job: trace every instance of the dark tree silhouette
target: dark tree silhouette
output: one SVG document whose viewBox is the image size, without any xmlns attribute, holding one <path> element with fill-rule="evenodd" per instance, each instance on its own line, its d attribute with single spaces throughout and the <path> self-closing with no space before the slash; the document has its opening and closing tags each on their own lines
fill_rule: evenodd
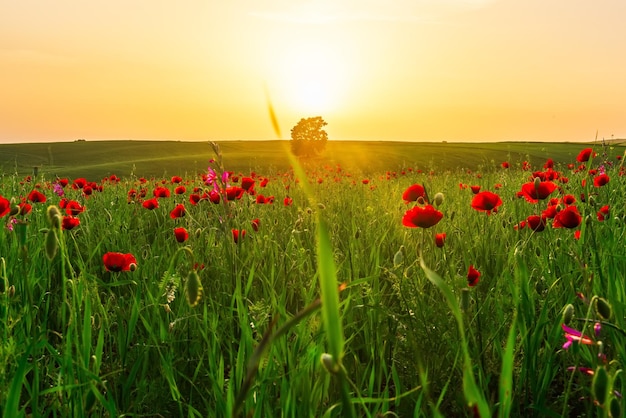
<svg viewBox="0 0 626 418">
<path fill-rule="evenodd" d="M 299 156 L 312 156 L 318 154 L 324 150 L 329 136 L 323 128 L 327 124 L 320 115 L 316 117 L 303 118 L 291 129 L 291 149 L 294 155 Z"/>
</svg>

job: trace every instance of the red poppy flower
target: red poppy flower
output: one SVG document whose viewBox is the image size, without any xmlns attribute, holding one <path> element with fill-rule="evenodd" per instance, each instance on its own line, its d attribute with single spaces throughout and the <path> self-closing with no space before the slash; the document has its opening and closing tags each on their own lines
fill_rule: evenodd
<svg viewBox="0 0 626 418">
<path fill-rule="evenodd" d="M 47 199 L 45 195 L 37 190 L 32 190 L 28 196 L 28 200 L 34 203 L 45 203 Z"/>
<path fill-rule="evenodd" d="M 594 178 L 594 186 L 597 187 L 601 187 L 607 184 L 609 181 L 610 180 L 608 175 L 606 174 L 602 174 Z"/>
<path fill-rule="evenodd" d="M 79 218 L 71 216 L 64 216 L 62 220 L 62 229 L 66 230 L 70 230 L 79 225 L 80 225 L 80 221 Z"/>
<path fill-rule="evenodd" d="M 194 206 L 198 204 L 200 200 L 202 200 L 201 196 L 199 194 L 195 193 L 189 195 L 189 202 Z"/>
<path fill-rule="evenodd" d="M 467 274 L 468 286 L 473 287 L 477 285 L 478 284 L 481 273 L 479 271 L 475 269 L 473 265 L 470 265 L 469 269 Z"/>
<path fill-rule="evenodd" d="M 130 253 L 126 254 L 118 252 L 108 252 L 103 255 L 103 262 L 105 267 L 107 271 L 113 272 L 130 271 L 134 271 L 137 266 L 137 262 L 134 256 Z"/>
<path fill-rule="evenodd" d="M 9 200 L 2 196 L 0 196 L 0 217 L 3 217 L 9 213 L 11 209 L 11 205 Z"/>
<path fill-rule="evenodd" d="M 212 203 L 217 204 L 219 204 L 221 200 L 220 193 L 214 190 L 211 190 L 209 193 L 209 199 Z"/>
<path fill-rule="evenodd" d="M 19 210 L 18 214 L 23 216 L 29 214 L 32 210 L 32 205 L 26 202 L 21 202 L 23 203 L 18 204 Z"/>
<path fill-rule="evenodd" d="M 431 205 L 422 206 L 416 206 L 406 211 L 402 220 L 402 224 L 407 227 L 414 228 L 416 227 L 427 228 L 434 226 L 443 218 L 443 213 L 437 210 Z"/>
<path fill-rule="evenodd" d="M 593 151 L 592 148 L 585 148 L 579 153 L 576 159 L 579 162 L 584 162 L 588 161 Z"/>
<path fill-rule="evenodd" d="M 83 194 L 86 196 L 91 196 L 93 193 L 93 188 L 90 186 L 86 186 L 81 190 L 83 190 Z"/>
<path fill-rule="evenodd" d="M 79 202 L 72 200 L 68 201 L 67 201 L 64 208 L 67 214 L 68 215 L 72 216 L 76 216 L 81 213 L 84 212 L 85 208 Z"/>
<path fill-rule="evenodd" d="M 152 198 L 152 199 L 145 200 L 142 204 L 143 207 L 147 209 L 151 210 L 155 209 L 159 207 L 158 201 L 156 198 Z"/>
<path fill-rule="evenodd" d="M 241 182 L 241 186 L 244 190 L 249 191 L 250 191 L 250 189 L 254 187 L 255 181 L 255 180 L 249 177 L 242 177 Z"/>
<path fill-rule="evenodd" d="M 231 201 L 236 199 L 237 200 L 241 199 L 245 191 L 243 188 L 235 186 L 231 186 L 226 188 L 226 194 L 227 200 Z"/>
<path fill-rule="evenodd" d="M 174 176 L 171 178 L 171 182 L 174 184 L 177 184 L 182 182 L 184 180 L 179 176 Z"/>
<path fill-rule="evenodd" d="M 597 217 L 599 221 L 604 221 L 609 214 L 610 209 L 609 205 L 604 205 L 604 206 L 600 208 L 600 209 L 597 213 Z"/>
<path fill-rule="evenodd" d="M 537 183 L 533 182 L 529 182 L 522 185 L 521 194 L 528 202 L 532 203 L 536 203 L 540 200 L 544 200 L 553 192 L 557 189 L 557 186 L 553 183 L 549 181 L 542 181 Z"/>
<path fill-rule="evenodd" d="M 563 197 L 563 203 L 566 205 L 571 205 L 575 203 L 576 201 L 576 197 L 570 194 L 569 194 L 564 196 Z"/>
<path fill-rule="evenodd" d="M 481 187 L 478 185 L 474 185 L 470 186 L 470 187 L 473 194 L 478 194 L 479 192 Z"/>
<path fill-rule="evenodd" d="M 444 244 L 446 237 L 446 233 L 437 233 L 435 236 L 435 241 L 436 245 L 438 248 L 442 248 L 444 245 Z"/>
<path fill-rule="evenodd" d="M 186 190 L 185 186 L 181 185 L 175 188 L 174 193 L 178 195 L 184 194 L 186 191 Z"/>
<path fill-rule="evenodd" d="M 165 198 L 170 197 L 170 190 L 164 187 L 157 187 L 153 192 L 153 196 L 156 198 Z"/>
<path fill-rule="evenodd" d="M 269 179 L 265 178 L 262 179 L 260 183 L 260 187 L 266 187 L 267 183 L 269 182 Z"/>
<path fill-rule="evenodd" d="M 413 201 L 417 201 L 420 197 L 425 198 L 425 188 L 421 185 L 415 184 L 410 186 L 404 191 L 402 197 L 406 204 Z"/>
<path fill-rule="evenodd" d="M 291 206 L 293 203 L 293 199 L 288 196 L 284 198 L 283 202 L 284 206 Z"/>
<path fill-rule="evenodd" d="M 554 163 L 553 159 L 549 158 L 548 159 L 544 165 L 544 169 L 549 169 L 553 168 L 554 164 Z"/>
<path fill-rule="evenodd" d="M 497 211 L 497 207 L 501 205 L 502 201 L 500 197 L 496 194 L 488 191 L 484 191 L 479 193 L 475 195 L 471 203 L 472 208 L 479 211 L 483 211 L 490 215 L 492 211 Z"/>
<path fill-rule="evenodd" d="M 556 213 L 553 223 L 553 228 L 559 228 L 563 227 L 572 229 L 577 227 L 581 222 L 582 218 L 577 209 L 576 206 L 571 205 Z"/>
<path fill-rule="evenodd" d="M 544 230 L 545 228 L 545 222 L 543 217 L 536 215 L 532 215 L 527 218 L 527 223 L 528 227 L 536 232 L 540 232 Z"/>
<path fill-rule="evenodd" d="M 246 230 L 244 230 L 232 229 L 232 233 L 233 239 L 236 244 L 239 242 L 240 238 L 243 239 L 246 235 Z"/>
<path fill-rule="evenodd" d="M 184 206 L 183 204 L 179 204 L 170 212 L 170 216 L 172 219 L 176 219 L 185 216 L 186 211 Z"/>
<path fill-rule="evenodd" d="M 176 240 L 180 243 L 184 242 L 189 238 L 189 234 L 187 230 L 185 228 L 181 227 L 176 227 L 178 228 L 174 228 L 174 232 Z"/>
<path fill-rule="evenodd" d="M 509 162 L 506 161 L 501 163 L 502 168 L 508 169 L 510 166 Z"/>
<path fill-rule="evenodd" d="M 257 218 L 251 221 L 251 223 L 252 227 L 255 232 L 259 232 L 258 231 L 260 224 L 260 220 Z"/>
<path fill-rule="evenodd" d="M 542 215 L 541 215 L 543 219 L 552 219 L 556 216 L 557 212 L 558 205 L 549 205 L 543 212 L 542 210 Z"/>
<path fill-rule="evenodd" d="M 84 178 L 78 178 L 74 180 L 72 184 L 72 188 L 76 190 L 78 189 L 82 189 L 87 183 L 87 180 Z"/>
</svg>

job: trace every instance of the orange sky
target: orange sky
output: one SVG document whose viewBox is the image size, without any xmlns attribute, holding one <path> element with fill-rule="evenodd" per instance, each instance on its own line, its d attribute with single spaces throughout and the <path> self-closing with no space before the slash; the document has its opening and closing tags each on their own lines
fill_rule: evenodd
<svg viewBox="0 0 626 418">
<path fill-rule="evenodd" d="M 625 0 L 521 0 L 262 0 L 187 0 L 178 2 L 147 0 L 95 2 L 23 0 L 3 2 L 0 6 L 0 142 L 65 141 L 79 139 L 179 139 L 183 140 L 276 139 L 268 114 L 267 94 L 271 99 L 285 139 L 300 118 L 320 115 L 326 120 L 329 139 L 486 141 L 507 140 L 581 141 L 599 138 L 626 138 L 626 31 L 623 27 L 626 16 Z"/>
</svg>

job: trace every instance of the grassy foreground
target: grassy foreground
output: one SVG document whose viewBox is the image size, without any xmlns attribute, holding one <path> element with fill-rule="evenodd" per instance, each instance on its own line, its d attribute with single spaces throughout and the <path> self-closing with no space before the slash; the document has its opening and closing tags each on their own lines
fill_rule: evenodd
<svg viewBox="0 0 626 418">
<path fill-rule="evenodd" d="M 586 161 L 576 161 L 583 146 L 541 144 L 541 148 L 500 149 L 503 145 L 465 148 L 455 144 L 433 144 L 417 155 L 402 149 L 407 162 L 397 164 L 396 148 L 381 144 L 349 157 L 358 165 L 342 164 L 345 153 L 328 150 L 327 160 L 304 163 L 301 171 L 291 169 L 286 154 L 275 150 L 244 161 L 229 142 L 216 154 L 204 143 L 196 167 L 186 164 L 180 178 L 170 168 L 156 175 L 120 172 L 102 176 L 56 174 L 71 170 L 52 147 L 54 161 L 42 162 L 37 178 L 5 170 L 0 188 L 0 213 L 4 226 L 0 234 L 0 409 L 1 416 L 330 416 L 621 416 L 626 329 L 625 245 L 626 192 L 621 148 L 594 146 Z M 112 264 L 110 253 L 130 254 Z M 84 148 L 83 162 L 92 143 L 70 143 Z M 463 152 L 443 153 L 447 145 Z M 131 151 L 113 153 L 117 161 Z M 116 166 L 102 160 L 106 170 Z"/>
</svg>

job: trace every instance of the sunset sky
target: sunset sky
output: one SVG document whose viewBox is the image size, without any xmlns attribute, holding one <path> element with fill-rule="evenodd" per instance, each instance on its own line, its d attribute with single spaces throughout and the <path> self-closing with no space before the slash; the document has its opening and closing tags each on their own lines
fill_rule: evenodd
<svg viewBox="0 0 626 418">
<path fill-rule="evenodd" d="M 268 115 L 268 99 L 273 105 L 284 139 L 301 118 L 320 115 L 326 120 L 329 138 L 354 140 L 479 141 L 518 140 L 547 141 L 586 141 L 598 138 L 626 138 L 626 0 L 328 0 L 308 1 L 290 0 L 78 1 L 4 1 L 0 6 L 0 142 L 25 142 L 118 139 L 237 140 L 277 138 Z"/>
</svg>

